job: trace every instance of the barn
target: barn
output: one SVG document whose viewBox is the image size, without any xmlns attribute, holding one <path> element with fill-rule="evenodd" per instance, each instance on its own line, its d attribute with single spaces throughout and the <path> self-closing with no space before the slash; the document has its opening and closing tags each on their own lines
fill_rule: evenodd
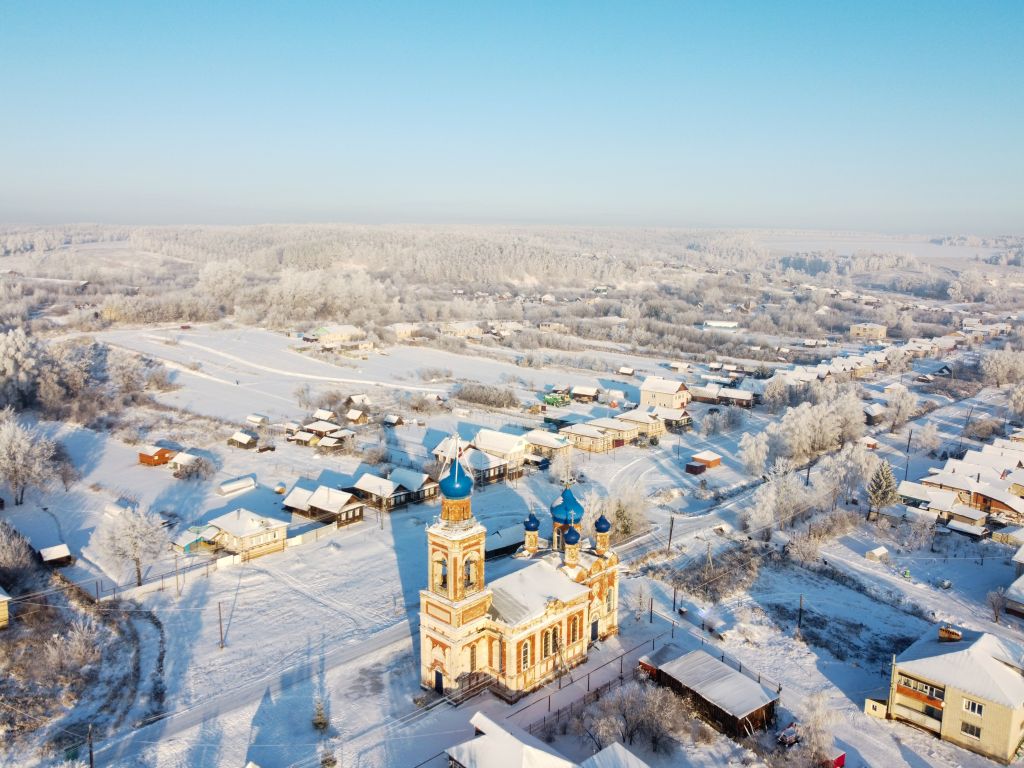
<svg viewBox="0 0 1024 768">
<path fill-rule="evenodd" d="M 650 675 L 650 666 L 655 668 L 652 677 L 657 684 L 670 688 L 678 694 L 690 700 L 700 715 L 721 732 L 735 738 L 744 738 L 759 730 L 766 730 L 774 723 L 778 694 L 763 687 L 760 683 L 703 650 L 695 650 L 667 661 L 651 663 L 650 656 L 644 668 Z"/>
</svg>

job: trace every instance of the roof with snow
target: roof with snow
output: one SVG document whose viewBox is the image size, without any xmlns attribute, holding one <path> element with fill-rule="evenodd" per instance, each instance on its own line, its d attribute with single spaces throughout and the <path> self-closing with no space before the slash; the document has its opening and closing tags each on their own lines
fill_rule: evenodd
<svg viewBox="0 0 1024 768">
<path fill-rule="evenodd" d="M 255 436 L 243 431 L 237 431 L 231 436 L 230 440 L 243 445 L 247 445 L 252 442 L 256 442 L 257 438 Z"/>
<path fill-rule="evenodd" d="M 316 409 L 312 415 L 312 419 L 315 421 L 324 421 L 331 422 L 336 416 L 332 410 L 324 409 Z"/>
<path fill-rule="evenodd" d="M 346 414 L 346 418 L 350 421 L 357 421 L 364 416 L 364 412 L 361 410 L 352 408 Z"/>
<path fill-rule="evenodd" d="M 329 421 L 325 421 L 319 420 L 307 424 L 302 428 L 306 431 L 311 432 L 318 432 L 329 433 L 339 429 L 340 425 L 334 423 Z"/>
<path fill-rule="evenodd" d="M 648 764 L 632 753 L 620 743 L 616 741 L 585 760 L 580 764 L 580 768 L 649 768 Z"/>
<path fill-rule="evenodd" d="M 687 388 L 683 382 L 664 378 L 659 376 L 648 376 L 642 383 L 640 387 L 641 392 L 652 392 L 662 394 L 674 394 Z"/>
<path fill-rule="evenodd" d="M 637 408 L 632 410 L 626 411 L 619 414 L 615 419 L 640 424 L 646 424 L 648 425 L 655 424 L 660 420 L 654 411 L 642 408 Z"/>
<path fill-rule="evenodd" d="M 615 418 L 607 417 L 601 417 L 587 422 L 588 425 L 604 430 L 608 430 L 616 432 L 633 432 L 638 428 L 635 424 Z"/>
<path fill-rule="evenodd" d="M 601 438 L 605 436 L 604 432 L 600 428 L 586 424 L 572 424 L 560 429 L 560 433 L 576 435 L 583 437 L 596 438 Z"/>
<path fill-rule="evenodd" d="M 523 436 L 527 443 L 553 449 L 563 448 L 570 445 L 569 441 L 565 438 L 557 434 L 540 429 L 533 429 Z"/>
<path fill-rule="evenodd" d="M 389 478 L 392 482 L 397 484 L 410 491 L 418 491 L 425 486 L 434 483 L 427 474 L 403 467 L 397 467 L 390 472 Z"/>
<path fill-rule="evenodd" d="M 487 429 L 480 429 L 472 441 L 472 445 L 482 451 L 489 453 L 506 454 L 526 451 L 526 441 L 522 435 L 514 435 Z"/>
<path fill-rule="evenodd" d="M 385 478 L 369 473 L 365 473 L 358 478 L 354 486 L 357 489 L 378 497 L 387 498 L 394 494 L 397 489 L 397 483 Z"/>
<path fill-rule="evenodd" d="M 571 394 L 586 397 L 597 397 L 599 390 L 597 387 L 584 385 L 577 385 L 572 387 Z"/>
<path fill-rule="evenodd" d="M 209 521 L 208 525 L 213 526 L 238 538 L 249 536 L 257 533 L 288 527 L 288 522 L 264 516 L 243 507 L 229 512 Z"/>
<path fill-rule="evenodd" d="M 448 748 L 446 752 L 451 759 L 465 768 L 576 768 L 574 763 L 564 758 L 551 747 L 518 727 L 509 723 L 500 724 L 478 711 L 469 721 L 480 734 L 467 741 Z"/>
<path fill-rule="evenodd" d="M 941 642 L 935 629 L 931 629 L 902 653 L 897 659 L 897 666 L 901 671 L 972 694 L 982 699 L 1014 708 L 1024 706 L 1024 676 L 1021 669 L 1024 647 L 1012 641 L 974 630 L 961 629 L 962 639 L 958 641 Z"/>
<path fill-rule="evenodd" d="M 702 650 L 696 650 L 662 665 L 659 669 L 723 711 L 737 718 L 742 718 L 778 699 L 778 695 L 767 690 L 755 681 Z"/>
<path fill-rule="evenodd" d="M 309 501 L 314 491 L 304 488 L 296 487 L 284 498 L 283 505 L 286 507 L 303 511 L 308 511 L 309 507 Z"/>
<path fill-rule="evenodd" d="M 340 513 L 353 499 L 352 494 L 326 486 L 320 485 L 311 495 L 308 501 L 309 507 L 330 513 Z"/>
<path fill-rule="evenodd" d="M 589 594 L 589 587 L 573 581 L 545 560 L 537 560 L 526 567 L 491 582 L 489 586 L 492 591 L 491 613 L 497 619 L 509 624 L 519 624 L 542 615 L 551 601 L 569 602 Z"/>
</svg>

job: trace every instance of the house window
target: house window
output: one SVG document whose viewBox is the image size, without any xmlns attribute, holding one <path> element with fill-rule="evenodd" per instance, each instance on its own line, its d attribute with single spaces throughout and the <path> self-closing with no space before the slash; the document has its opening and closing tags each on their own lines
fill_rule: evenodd
<svg viewBox="0 0 1024 768">
<path fill-rule="evenodd" d="M 521 671 L 526 671 L 530 664 L 530 645 L 528 641 L 525 641 L 522 646 L 521 657 Z"/>
<path fill-rule="evenodd" d="M 898 684 L 905 687 L 923 694 L 933 699 L 944 700 L 944 689 L 935 687 L 931 685 L 907 676 L 900 674 L 898 677 Z"/>
<path fill-rule="evenodd" d="M 961 725 L 961 732 L 966 735 L 977 740 L 981 738 L 981 728 L 970 723 L 962 722 Z"/>
<path fill-rule="evenodd" d="M 969 699 L 964 699 L 963 705 L 964 710 L 980 717 L 983 713 L 983 704 Z"/>
</svg>

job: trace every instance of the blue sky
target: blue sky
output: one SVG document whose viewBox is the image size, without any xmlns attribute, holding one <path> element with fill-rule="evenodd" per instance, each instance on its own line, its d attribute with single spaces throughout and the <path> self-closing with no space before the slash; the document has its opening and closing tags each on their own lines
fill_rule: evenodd
<svg viewBox="0 0 1024 768">
<path fill-rule="evenodd" d="M 104 2 L 0 1 L 0 90 L 5 108 L 0 124 L 0 222 L 234 223 L 291 221 L 545 223 L 621 225 L 839 228 L 902 232 L 1024 232 L 1024 53 L 1024 2 L 810 2 L 526 3 Z"/>
</svg>

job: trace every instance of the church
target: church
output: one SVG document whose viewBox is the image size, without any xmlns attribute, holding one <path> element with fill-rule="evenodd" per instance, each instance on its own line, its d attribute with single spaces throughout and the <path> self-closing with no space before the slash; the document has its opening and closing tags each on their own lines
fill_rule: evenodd
<svg viewBox="0 0 1024 768">
<path fill-rule="evenodd" d="M 524 523 L 524 545 L 515 557 L 529 561 L 517 570 L 488 584 L 485 576 L 484 553 L 486 530 L 473 516 L 471 505 L 473 479 L 457 459 L 440 482 L 441 516 L 427 529 L 428 586 L 420 592 L 421 685 L 447 695 L 466 696 L 487 688 L 512 701 L 585 661 L 590 644 L 618 633 L 618 558 L 609 546 L 611 523 L 602 515 L 595 523 L 595 540 L 592 544 L 580 535 L 585 510 L 568 487 L 550 507 L 553 535 L 550 543 L 539 538 L 540 520 L 532 511 Z"/>
</svg>

